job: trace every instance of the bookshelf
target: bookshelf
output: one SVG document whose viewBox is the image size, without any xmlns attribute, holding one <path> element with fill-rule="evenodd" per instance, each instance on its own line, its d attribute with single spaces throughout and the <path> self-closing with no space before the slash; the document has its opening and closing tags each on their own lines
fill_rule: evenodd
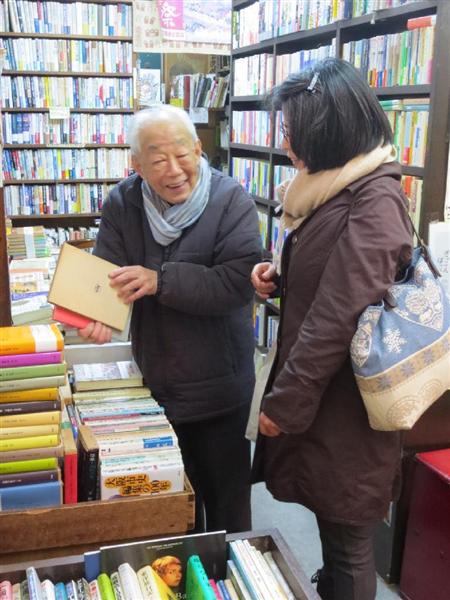
<svg viewBox="0 0 450 600">
<path fill-rule="evenodd" d="M 260 14 L 267 15 L 274 5 L 264 0 L 233 0 L 233 47 L 231 61 L 231 74 L 230 115 L 264 110 L 264 95 L 273 85 L 282 81 L 290 70 L 283 62 L 290 59 L 286 55 L 304 51 L 303 60 L 319 60 L 327 55 L 347 58 L 352 47 L 373 43 L 372 38 L 384 36 L 385 48 L 394 43 L 394 35 L 405 36 L 409 19 L 432 15 L 436 17 L 434 37 L 428 38 L 427 43 L 433 57 L 429 72 L 416 70 L 413 81 L 404 78 L 400 69 L 397 81 L 373 89 L 379 98 L 387 107 L 409 100 L 423 107 L 429 103 L 426 143 L 422 149 L 422 162 L 402 161 L 402 173 L 423 188 L 420 215 L 420 232 L 426 240 L 429 221 L 443 219 L 448 152 L 448 133 L 450 82 L 450 70 L 448 60 L 448 49 L 450 42 L 450 3 L 437 0 L 417 0 L 344 19 L 344 9 L 349 3 L 328 3 L 337 10 L 336 15 L 325 15 L 323 10 L 306 16 L 319 26 L 289 32 L 289 18 L 277 23 L 271 14 L 268 25 L 260 26 L 259 39 L 254 20 Z M 271 128 L 268 143 L 237 143 L 233 137 L 234 119 L 230 127 L 231 133 L 229 153 L 230 175 L 240 160 L 262 161 L 263 174 L 254 175 L 248 190 L 254 195 L 258 210 L 266 213 L 268 234 L 265 249 L 270 250 L 274 218 L 274 191 L 277 181 L 277 168 L 290 166 L 290 161 L 280 147 L 278 115 L 270 114 Z M 292 29 L 298 28 L 300 19 L 305 17 L 305 7 L 296 17 L 294 1 L 291 14 L 295 24 Z M 279 313 L 277 308 L 266 302 L 266 314 L 271 315 Z M 261 181 L 268 192 L 261 194 L 261 187 L 254 189 Z M 244 177 L 236 174 L 241 183 L 248 184 Z M 387 1 L 378 5 L 388 6 L 396 3 Z M 418 36 L 417 29 L 410 32 L 410 36 Z M 251 82 L 255 67 L 258 76 Z M 259 14 L 254 7 L 259 4 Z M 270 28 L 271 18 L 275 24 Z M 293 67 L 294 72 L 301 68 Z"/>
<path fill-rule="evenodd" d="M 90 226 L 100 217 L 102 204 L 111 186 L 129 173 L 128 147 L 125 143 L 125 132 L 133 107 L 132 0 L 90 0 L 36 3 L 12 0 L 0 6 L 0 22 L 2 26 L 2 42 L 8 56 L 3 75 L 2 95 L 4 142 L 3 168 L 4 172 L 4 205 L 14 227 L 41 224 L 55 226 Z"/>
</svg>

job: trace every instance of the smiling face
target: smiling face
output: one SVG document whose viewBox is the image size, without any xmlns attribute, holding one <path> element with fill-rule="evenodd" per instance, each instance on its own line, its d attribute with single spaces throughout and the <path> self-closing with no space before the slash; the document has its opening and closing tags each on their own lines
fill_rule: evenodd
<svg viewBox="0 0 450 600">
<path fill-rule="evenodd" d="M 197 182 L 201 152 L 201 142 L 193 140 L 192 136 L 181 121 L 175 118 L 170 119 L 166 116 L 142 129 L 139 134 L 140 146 L 140 152 L 132 158 L 132 164 L 134 169 L 150 186 L 158 195 L 170 204 L 181 204 L 189 197 Z"/>
</svg>

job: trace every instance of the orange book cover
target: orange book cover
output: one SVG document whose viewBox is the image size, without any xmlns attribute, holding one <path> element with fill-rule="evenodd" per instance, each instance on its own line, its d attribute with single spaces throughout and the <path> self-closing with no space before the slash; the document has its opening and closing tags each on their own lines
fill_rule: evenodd
<svg viewBox="0 0 450 600">
<path fill-rule="evenodd" d="M 0 355 L 22 354 L 26 353 L 43 352 L 62 351 L 64 344 L 64 340 L 62 335 L 58 328 L 55 324 L 41 324 L 39 325 L 26 325 L 0 328 Z"/>
<path fill-rule="evenodd" d="M 23 390 L 16 390 L 0 392 L 0 403 L 18 402 L 50 400 L 57 400 L 59 397 L 59 391 L 57 387 L 53 387 L 49 388 L 42 388 Z"/>
</svg>

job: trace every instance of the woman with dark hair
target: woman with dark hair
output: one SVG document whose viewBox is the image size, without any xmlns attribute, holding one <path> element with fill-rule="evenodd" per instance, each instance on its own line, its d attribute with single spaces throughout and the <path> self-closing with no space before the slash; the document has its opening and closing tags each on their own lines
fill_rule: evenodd
<svg viewBox="0 0 450 600">
<path fill-rule="evenodd" d="M 338 59 L 326 59 L 310 71 L 291 76 L 271 93 L 272 106 L 283 111 L 283 146 L 298 172 L 283 188 L 281 228 L 289 228 L 280 262 L 256 264 L 251 276 L 259 296 L 282 295 L 277 355 L 262 404 L 253 469 L 254 481 L 264 481 L 275 499 L 303 504 L 316 514 L 322 544 L 323 566 L 316 575 L 319 595 L 325 600 L 374 600 L 377 589 L 373 553 L 373 536 L 376 524 L 387 514 L 389 503 L 398 491 L 401 444 L 400 433 L 372 431 L 352 370 L 349 351 L 359 315 L 369 304 L 378 303 L 408 263 L 412 252 L 412 237 L 407 214 L 407 201 L 401 189 L 401 167 L 395 160 L 389 124 L 373 92 L 350 64 Z"/>
</svg>

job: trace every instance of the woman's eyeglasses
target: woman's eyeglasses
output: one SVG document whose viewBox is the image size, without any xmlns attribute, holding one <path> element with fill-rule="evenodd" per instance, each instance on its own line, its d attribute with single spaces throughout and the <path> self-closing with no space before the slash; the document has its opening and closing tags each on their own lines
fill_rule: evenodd
<svg viewBox="0 0 450 600">
<path fill-rule="evenodd" d="M 280 126 L 280 130 L 281 134 L 285 140 L 289 140 L 289 132 L 287 127 L 285 123 L 281 121 Z"/>
</svg>

